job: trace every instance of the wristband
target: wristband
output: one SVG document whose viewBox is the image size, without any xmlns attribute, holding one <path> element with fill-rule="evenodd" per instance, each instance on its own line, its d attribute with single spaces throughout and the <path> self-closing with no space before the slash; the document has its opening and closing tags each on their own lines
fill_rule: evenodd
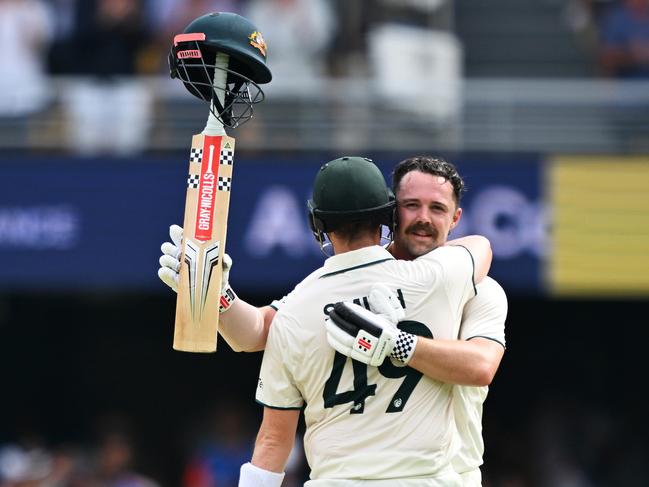
<svg viewBox="0 0 649 487">
<path fill-rule="evenodd" d="M 249 462 L 241 466 L 238 487 L 280 487 L 286 473 L 277 473 L 262 469 Z"/>
<path fill-rule="evenodd" d="M 390 356 L 393 359 L 407 365 L 414 353 L 418 338 L 417 336 L 403 331 L 400 331 Z"/>
<path fill-rule="evenodd" d="M 219 302 L 219 312 L 222 313 L 227 311 L 232 305 L 237 298 L 237 295 L 228 283 L 226 287 L 222 291 Z"/>
</svg>

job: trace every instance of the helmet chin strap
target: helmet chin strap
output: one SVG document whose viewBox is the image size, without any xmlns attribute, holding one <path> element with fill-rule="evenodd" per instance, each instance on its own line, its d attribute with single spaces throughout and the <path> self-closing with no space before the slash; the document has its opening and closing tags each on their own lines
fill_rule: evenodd
<svg viewBox="0 0 649 487">
<path fill-rule="evenodd" d="M 333 247 L 333 244 L 329 241 L 330 242 L 321 241 L 320 244 L 320 249 L 323 255 L 327 258 L 331 257 L 335 255 L 335 251 Z"/>
<path fill-rule="evenodd" d="M 393 244 L 394 242 L 394 233 L 393 229 L 382 224 L 381 228 L 380 245 L 384 247 L 388 251 Z M 387 235 L 384 235 L 383 229 L 385 226 L 388 230 L 388 231 Z"/>
<path fill-rule="evenodd" d="M 326 238 L 325 233 L 321 230 L 317 229 L 313 232 L 318 244 L 320 249 L 323 254 L 326 258 L 333 256 L 335 252 L 331 241 Z"/>
<path fill-rule="evenodd" d="M 227 82 L 229 57 L 226 53 L 217 52 L 215 60 L 215 65 L 213 79 L 213 86 L 215 95 L 211 101 L 210 110 L 206 125 L 202 132 L 203 135 L 214 136 L 221 136 L 226 135 L 223 123 L 214 113 L 223 114 L 225 103 L 225 97 Z"/>
</svg>

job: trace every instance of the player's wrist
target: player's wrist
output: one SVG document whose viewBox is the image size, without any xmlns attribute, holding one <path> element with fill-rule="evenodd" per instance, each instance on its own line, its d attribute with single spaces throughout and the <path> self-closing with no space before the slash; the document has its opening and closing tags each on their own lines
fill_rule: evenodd
<svg viewBox="0 0 649 487">
<path fill-rule="evenodd" d="M 418 340 L 418 336 L 406 332 L 400 329 L 398 336 L 395 341 L 395 343 L 390 355 L 392 359 L 400 364 L 407 365 L 414 354 Z"/>
<path fill-rule="evenodd" d="M 219 301 L 219 312 L 224 313 L 228 311 L 238 297 L 228 282 L 222 290 L 221 295 Z"/>
<path fill-rule="evenodd" d="M 258 467 L 249 462 L 241 466 L 238 487 L 280 487 L 285 475 L 285 472 L 280 473 L 272 472 Z"/>
</svg>

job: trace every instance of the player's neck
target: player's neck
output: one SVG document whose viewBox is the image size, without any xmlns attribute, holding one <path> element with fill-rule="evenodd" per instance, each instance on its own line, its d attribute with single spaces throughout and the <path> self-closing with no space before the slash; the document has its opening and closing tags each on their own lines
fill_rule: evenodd
<svg viewBox="0 0 649 487">
<path fill-rule="evenodd" d="M 331 234 L 330 237 L 334 250 L 335 254 L 339 254 L 379 244 L 380 240 L 373 236 L 368 235 L 351 240 L 337 238 Z"/>
<path fill-rule="evenodd" d="M 396 241 L 392 241 L 387 249 L 396 259 L 401 260 L 413 260 L 414 257 L 405 249 L 399 245 Z"/>
</svg>

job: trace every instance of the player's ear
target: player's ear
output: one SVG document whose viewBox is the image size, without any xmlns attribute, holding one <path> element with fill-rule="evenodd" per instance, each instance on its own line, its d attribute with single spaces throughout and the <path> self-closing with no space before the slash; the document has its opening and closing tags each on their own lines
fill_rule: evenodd
<svg viewBox="0 0 649 487">
<path fill-rule="evenodd" d="M 455 211 L 453 218 L 451 223 L 450 230 L 454 229 L 459 223 L 462 213 L 462 208 L 458 207 Z"/>
</svg>

